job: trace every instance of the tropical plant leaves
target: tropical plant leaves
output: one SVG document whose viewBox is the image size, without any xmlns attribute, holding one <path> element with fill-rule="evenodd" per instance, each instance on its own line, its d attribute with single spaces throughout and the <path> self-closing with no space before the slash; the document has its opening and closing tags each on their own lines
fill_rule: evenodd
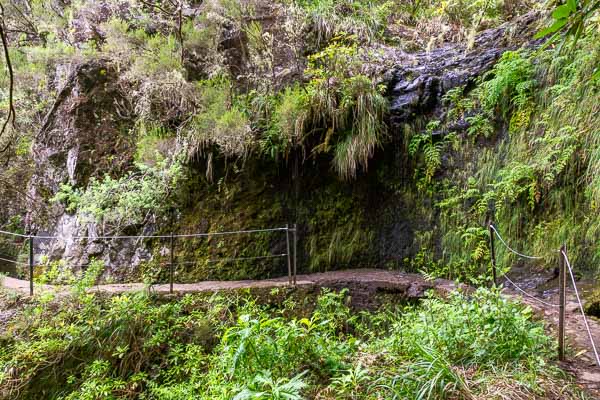
<svg viewBox="0 0 600 400">
<path fill-rule="evenodd" d="M 544 29 L 538 32 L 534 37 L 535 39 L 539 39 L 544 37 L 550 34 L 555 33 L 565 26 L 568 21 L 567 17 L 562 19 L 556 20 L 551 26 Z"/>
<path fill-rule="evenodd" d="M 556 7 L 552 13 L 552 17 L 554 21 L 550 26 L 539 31 L 533 38 L 538 39 L 554 34 L 541 49 L 543 49 L 556 40 L 560 35 L 562 31 L 566 29 L 566 33 L 562 42 L 559 48 L 559 52 L 565 43 L 571 38 L 573 38 L 571 49 L 573 48 L 584 31 L 586 21 L 596 10 L 600 9 L 600 1 L 590 0 L 585 0 L 581 1 L 575 0 L 567 0 L 565 4 Z"/>
<path fill-rule="evenodd" d="M 573 11 L 576 11 L 567 4 L 558 7 L 553 11 L 552 16 L 555 20 L 558 20 L 568 18 Z"/>
</svg>

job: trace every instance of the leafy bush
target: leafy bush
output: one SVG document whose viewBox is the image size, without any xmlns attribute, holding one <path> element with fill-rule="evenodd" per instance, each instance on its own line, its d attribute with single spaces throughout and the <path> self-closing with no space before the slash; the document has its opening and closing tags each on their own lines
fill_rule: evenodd
<svg viewBox="0 0 600 400">
<path fill-rule="evenodd" d="M 551 341 L 544 333 L 543 325 L 532 320 L 533 314 L 532 310 L 508 299 L 493 290 L 479 289 L 471 296 L 453 292 L 447 303 L 434 298 L 426 300 L 420 307 L 402 316 L 396 328 L 404 331 L 403 339 L 394 343 L 394 350 L 401 354 L 420 354 L 420 349 L 429 348 L 441 353 L 447 361 L 455 365 L 489 367 L 521 360 L 532 360 L 542 362 L 543 355 L 549 355 Z"/>
<path fill-rule="evenodd" d="M 471 296 L 453 292 L 447 302 L 436 298 L 426 299 L 420 307 L 404 311 L 393 324 L 391 330 L 394 334 L 378 343 L 382 349 L 388 350 L 386 363 L 387 371 L 378 381 L 391 398 L 441 399 L 456 396 L 463 398 L 475 398 L 474 376 L 467 378 L 467 371 L 477 370 L 476 374 L 494 371 L 501 366 L 525 364 L 537 371 L 545 367 L 545 358 L 549 356 L 552 342 L 544 333 L 543 325 L 532 320 L 532 311 L 501 296 L 498 291 L 479 289 Z"/>
<path fill-rule="evenodd" d="M 199 109 L 193 117 L 189 126 L 185 129 L 187 145 L 187 154 L 189 160 L 211 150 L 211 146 L 216 146 L 225 157 L 244 157 L 248 155 L 254 143 L 254 139 L 248 118 L 234 102 L 230 82 L 225 79 L 215 78 L 215 79 L 198 83 L 198 91 L 200 92 Z"/>
<path fill-rule="evenodd" d="M 63 260 L 53 261 L 45 260 L 43 259 L 37 269 L 38 271 L 43 270 L 35 277 L 36 283 L 47 284 L 71 284 L 76 281 L 76 277 L 71 267 Z"/>
<path fill-rule="evenodd" d="M 177 161 L 165 160 L 154 166 L 138 165 L 139 172 L 132 172 L 118 180 L 106 175 L 102 181 L 93 179 L 86 189 L 74 188 L 65 183 L 52 201 L 65 203 L 67 211 L 76 212 L 83 219 L 101 221 L 116 230 L 129 226 L 143 224 L 149 216 L 157 214 L 165 210 L 165 202 L 169 201 L 169 195 L 176 187 L 183 174 L 183 166 Z"/>
<path fill-rule="evenodd" d="M 301 394 L 302 390 L 309 386 L 301 380 L 304 373 L 297 375 L 290 379 L 282 379 L 274 380 L 269 371 L 262 374 L 257 375 L 251 383 L 243 390 L 234 397 L 233 400 L 301 400 L 304 398 Z"/>
<path fill-rule="evenodd" d="M 102 25 L 106 36 L 103 46 L 103 51 L 113 56 L 120 65 L 131 68 L 127 71 L 128 78 L 141 80 L 149 76 L 155 76 L 173 71 L 182 71 L 181 59 L 177 55 L 180 50 L 178 41 L 173 35 L 158 33 L 151 35 L 143 28 L 135 28 L 131 23 L 119 18 L 114 18 Z"/>
<path fill-rule="evenodd" d="M 269 127 L 261 141 L 261 146 L 264 153 L 271 158 L 277 160 L 279 156 L 287 158 L 293 145 L 299 142 L 303 137 L 308 117 L 308 98 L 304 90 L 299 85 L 291 88 L 287 88 L 280 96 L 273 112 Z"/>
<path fill-rule="evenodd" d="M 497 292 L 481 289 L 471 296 L 455 293 L 447 300 L 430 297 L 422 305 L 355 314 L 346 306 L 349 293 L 324 291 L 316 300 L 314 309 L 299 317 L 291 316 L 299 312 L 294 298 L 286 299 L 281 309 L 257 305 L 254 298 L 243 295 L 219 296 L 189 295 L 177 300 L 164 301 L 139 293 L 106 298 L 80 292 L 74 299 L 45 301 L 30 306 L 10 327 L 20 340 L 5 340 L 0 355 L 0 393 L 14 399 L 45 398 L 70 399 L 122 398 L 199 399 L 270 399 L 333 398 L 341 399 L 416 398 L 441 399 L 456 396 L 474 399 L 501 370 L 502 377 L 510 376 L 521 391 L 541 390 L 536 380 L 519 383 L 523 372 L 543 375 L 540 379 L 556 379 L 554 369 L 543 364 L 549 356 L 551 340 L 543 334 L 543 325 L 533 321 L 530 309 L 509 301 Z"/>
</svg>

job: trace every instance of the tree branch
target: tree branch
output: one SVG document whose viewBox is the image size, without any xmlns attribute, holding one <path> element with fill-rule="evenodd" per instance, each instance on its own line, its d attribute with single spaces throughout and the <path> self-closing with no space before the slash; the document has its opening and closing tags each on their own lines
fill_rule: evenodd
<svg viewBox="0 0 600 400">
<path fill-rule="evenodd" d="M 14 74 L 10 57 L 5 25 L 4 16 L 4 8 L 0 2 L 0 38 L 2 42 L 5 58 L 9 75 L 9 107 L 8 114 L 4 122 L 0 131 L 0 138 L 3 136 L 9 123 L 11 123 L 14 128 L 16 115 L 13 96 L 14 92 Z M 2 151 L 6 151 L 9 146 L 6 146 Z"/>
</svg>

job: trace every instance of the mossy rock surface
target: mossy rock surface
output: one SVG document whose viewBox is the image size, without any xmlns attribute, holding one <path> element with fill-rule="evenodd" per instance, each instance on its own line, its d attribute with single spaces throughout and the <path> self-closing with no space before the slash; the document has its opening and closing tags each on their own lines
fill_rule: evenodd
<svg viewBox="0 0 600 400">
<path fill-rule="evenodd" d="M 596 289 L 587 297 L 584 309 L 586 314 L 600 319 L 600 289 Z"/>
</svg>

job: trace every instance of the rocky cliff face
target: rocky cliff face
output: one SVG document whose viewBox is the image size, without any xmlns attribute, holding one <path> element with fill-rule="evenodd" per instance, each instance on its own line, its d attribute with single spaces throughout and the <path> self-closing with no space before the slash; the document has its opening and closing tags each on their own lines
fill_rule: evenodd
<svg viewBox="0 0 600 400">
<path fill-rule="evenodd" d="M 36 164 L 36 173 L 32 180 L 32 185 L 37 195 L 45 197 L 56 193 L 61 183 L 85 186 L 90 178 L 99 176 L 105 173 L 120 173 L 131 163 L 132 144 L 134 138 L 128 137 L 128 130 L 131 126 L 132 121 L 122 117 L 119 106 L 125 101 L 117 86 L 118 74 L 107 62 L 99 60 L 74 65 L 63 86 L 58 88 L 58 95 L 34 143 L 33 151 Z"/>
<path fill-rule="evenodd" d="M 63 206 L 48 201 L 58 192 L 61 184 L 69 184 L 78 187 L 85 187 L 91 178 L 122 174 L 131 164 L 135 148 L 135 138 L 129 133 L 133 122 L 124 111 L 126 100 L 118 86 L 118 73 L 106 60 L 96 60 L 73 65 L 58 65 L 57 70 L 68 71 L 62 85 L 57 77 L 58 95 L 33 145 L 35 171 L 30 183 L 30 201 L 41 201 L 49 205 L 49 209 L 41 210 L 37 207 L 29 207 L 37 211 L 27 216 L 35 233 L 59 236 L 58 241 L 43 240 L 39 242 L 39 253 L 47 254 L 54 259 L 63 259 L 75 265 L 86 265 L 91 257 L 104 256 L 109 260 L 116 254 L 109 254 L 112 247 L 99 243 L 71 239 L 75 236 L 97 236 L 102 230 L 94 223 L 79 223 L 77 216 L 66 213 Z M 126 247 L 116 253 L 132 253 Z"/>
<path fill-rule="evenodd" d="M 135 150 L 135 138 L 130 134 L 133 121 L 130 107 L 119 83 L 119 71 L 107 60 L 94 60 L 70 66 L 68 74 L 33 146 L 36 169 L 30 184 L 32 198 L 47 201 L 55 195 L 63 182 L 84 188 L 91 178 L 106 175 L 120 176 L 131 164 Z M 412 54 L 391 50 L 397 66 L 386 73 L 390 106 L 390 123 L 394 133 L 392 141 L 402 143 L 401 126 L 418 118 L 443 115 L 442 95 L 452 88 L 469 84 L 489 70 L 504 51 L 527 44 L 537 15 L 529 14 L 511 23 L 483 32 L 475 38 L 472 47 L 461 45 L 448 45 L 432 51 Z M 129 273 L 121 270 L 125 266 L 134 270 L 141 261 L 152 259 L 151 250 L 133 241 L 114 243 L 101 240 L 72 240 L 73 236 L 96 237 L 105 233 L 100 225 L 93 223 L 82 224 L 75 215 L 69 215 L 61 205 L 53 205 L 45 215 L 29 214 L 29 221 L 37 232 L 59 236 L 57 240 L 40 241 L 39 253 L 77 265 L 86 265 L 93 257 L 102 258 L 115 275 Z M 388 190 L 372 180 L 377 178 L 370 174 L 358 179 L 354 186 L 363 186 L 358 203 L 368 210 L 370 230 L 374 232 L 377 245 L 370 247 L 371 255 L 365 262 L 397 263 L 414 252 L 412 229 L 420 223 L 407 211 L 411 204 L 395 197 L 383 198 L 377 194 Z M 287 184 L 272 182 L 262 197 L 270 199 L 276 197 L 276 192 L 289 191 L 282 207 L 293 208 L 298 202 Z M 321 175 L 308 172 L 303 179 L 307 187 L 318 190 L 320 182 L 327 180 Z M 378 154 L 374 163 L 384 163 L 395 157 L 395 146 L 389 146 Z M 241 37 L 231 38 L 229 55 L 245 51 L 239 45 Z M 317 209 L 318 197 L 305 195 L 308 211 Z M 194 210 L 180 210 L 184 214 Z M 467 129 L 465 124 L 456 129 Z M 316 180 L 308 184 L 307 179 Z M 229 60 L 233 66 L 236 60 Z"/>
<path fill-rule="evenodd" d="M 435 49 L 429 52 L 422 52 L 414 54 L 402 54 L 398 56 L 399 61 L 397 67 L 393 69 L 389 89 L 391 122 L 396 125 L 413 120 L 416 116 L 427 117 L 440 117 L 442 110 L 442 98 L 445 93 L 454 88 L 475 83 L 475 80 L 491 69 L 495 63 L 505 51 L 517 49 L 523 46 L 527 47 L 536 44 L 531 39 L 540 16 L 538 12 L 532 12 L 496 28 L 487 30 L 475 37 L 472 46 L 458 45 L 450 45 Z"/>
</svg>

